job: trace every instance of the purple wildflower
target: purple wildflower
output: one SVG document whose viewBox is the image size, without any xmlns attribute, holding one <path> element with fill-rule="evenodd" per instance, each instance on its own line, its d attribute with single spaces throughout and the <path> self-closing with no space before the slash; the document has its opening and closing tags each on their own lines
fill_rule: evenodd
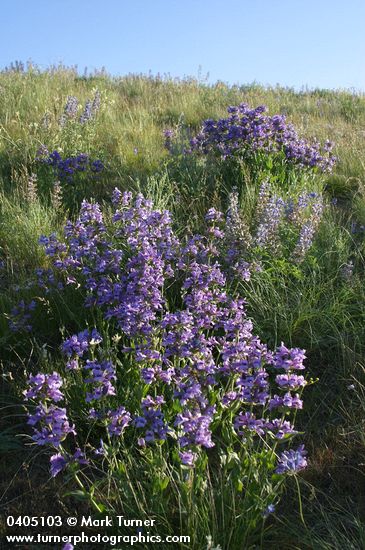
<svg viewBox="0 0 365 550">
<path fill-rule="evenodd" d="M 304 445 L 300 445 L 296 450 L 291 449 L 287 451 L 282 452 L 280 456 L 279 455 L 278 465 L 275 472 L 279 474 L 288 473 L 295 473 L 307 467 L 307 462 L 306 457 L 307 453 L 304 449 Z"/>
<path fill-rule="evenodd" d="M 63 399 L 63 395 L 59 388 L 63 385 L 63 380 L 57 372 L 53 372 L 53 374 L 46 375 L 48 374 L 39 373 L 36 375 L 31 375 L 28 381 L 30 388 L 23 392 L 26 400 L 29 399 L 48 399 L 52 401 L 57 402 Z"/>
<path fill-rule="evenodd" d="M 197 457 L 197 453 L 195 453 L 191 451 L 181 451 L 183 452 L 179 452 L 179 456 L 183 465 L 190 466 L 188 467 L 193 467 L 196 461 Z"/>
<path fill-rule="evenodd" d="M 68 461 L 62 454 L 58 453 L 57 453 L 50 458 L 51 469 L 51 473 L 52 477 L 54 477 L 58 475 L 61 471 L 65 469 L 68 463 Z"/>
<path fill-rule="evenodd" d="M 115 410 L 109 411 L 108 416 L 109 423 L 108 424 L 108 431 L 110 435 L 119 436 L 123 433 L 125 429 L 131 422 L 131 415 L 124 407 L 120 407 Z"/>
<path fill-rule="evenodd" d="M 34 413 L 28 415 L 28 424 L 32 426 L 34 431 L 32 438 L 38 445 L 42 445 L 51 444 L 57 448 L 70 432 L 76 436 L 75 427 L 69 423 L 67 416 L 66 409 L 51 405 L 47 408 L 44 404 L 40 404 L 36 408 Z M 34 427 L 38 425 L 38 429 Z"/>
<path fill-rule="evenodd" d="M 141 405 L 143 415 L 135 417 L 134 424 L 137 428 L 141 428 L 145 429 L 145 434 L 143 438 L 144 442 L 151 443 L 157 440 L 165 440 L 169 431 L 169 428 L 164 419 L 164 415 L 161 410 L 161 406 L 164 402 L 163 396 L 158 396 L 154 398 L 148 395 L 144 400 L 143 398 Z"/>
<path fill-rule="evenodd" d="M 304 387 L 307 383 L 304 378 L 303 376 L 298 376 L 294 374 L 284 374 L 282 375 L 277 375 L 275 379 L 278 385 L 282 388 L 295 389 L 300 387 Z"/>
<path fill-rule="evenodd" d="M 85 384 L 92 384 L 92 391 L 86 394 L 86 402 L 89 402 L 93 400 L 99 400 L 104 397 L 111 396 L 116 394 L 113 384 L 116 379 L 115 369 L 111 362 L 107 361 L 102 361 L 100 362 L 87 360 L 84 369 L 90 371 L 90 377 L 85 379 Z"/>
<path fill-rule="evenodd" d="M 271 504 L 267 506 L 262 515 L 263 515 L 264 518 L 267 518 L 270 514 L 274 513 L 275 509 L 275 505 L 273 504 Z"/>
<path fill-rule="evenodd" d="M 258 151 L 263 151 L 267 154 L 274 154 L 281 153 L 289 164 L 298 165 L 302 167 L 312 168 L 316 167 L 323 172 L 330 171 L 337 160 L 332 153 L 332 145 L 326 142 L 322 148 L 315 139 L 311 142 L 299 137 L 293 125 L 287 123 L 284 115 L 278 115 L 270 116 L 266 114 L 267 108 L 263 105 L 251 110 L 247 104 L 243 103 L 238 106 L 232 106 L 227 109 L 229 117 L 218 120 L 208 119 L 204 121 L 200 132 L 190 140 L 190 153 L 195 151 L 202 154 L 214 154 L 224 159 L 234 156 L 241 156 L 253 155 Z"/>
<path fill-rule="evenodd" d="M 12 332 L 19 332 L 23 331 L 30 332 L 32 331 L 32 326 L 30 322 L 32 314 L 36 307 L 36 303 L 33 299 L 30 303 L 26 303 L 23 299 L 17 305 L 13 307 L 10 313 L 9 327 Z"/>
<path fill-rule="evenodd" d="M 82 331 L 76 335 L 74 335 L 64 341 L 62 345 L 62 351 L 68 358 L 75 357 L 83 357 L 88 350 L 90 346 L 100 343 L 103 340 L 95 328 L 91 332 L 87 330 Z"/>
</svg>

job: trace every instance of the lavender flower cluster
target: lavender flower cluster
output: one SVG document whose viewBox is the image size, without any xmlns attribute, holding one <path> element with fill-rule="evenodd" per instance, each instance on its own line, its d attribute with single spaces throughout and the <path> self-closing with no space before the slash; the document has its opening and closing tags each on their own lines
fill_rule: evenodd
<svg viewBox="0 0 365 550">
<path fill-rule="evenodd" d="M 56 373 L 50 376 L 39 374 L 30 378 L 26 398 L 42 400 L 28 422 L 35 427 L 34 440 L 39 444 L 49 444 L 58 448 L 69 433 L 75 435 L 75 427 L 68 422 L 65 410 L 53 404 L 63 398 L 60 388 L 64 384 L 71 384 L 74 375 L 82 373 L 84 383 L 84 401 L 91 420 L 105 429 L 116 445 L 122 434 L 128 434 L 141 448 L 166 440 L 176 447 L 181 463 L 191 469 L 209 449 L 221 444 L 219 433 L 225 425 L 233 440 L 245 446 L 248 442 L 275 457 L 275 448 L 297 434 L 290 419 L 290 414 L 302 408 L 301 392 L 307 381 L 298 372 L 304 369 L 304 350 L 282 346 L 271 352 L 254 334 L 252 322 L 246 317 L 243 299 L 229 295 L 226 275 L 221 265 L 216 241 L 224 236 L 218 226 L 224 216 L 212 208 L 206 216 L 208 228 L 206 235 L 193 235 L 183 242 L 174 235 L 170 214 L 153 209 L 152 203 L 139 194 L 134 201 L 131 193 L 121 193 L 117 188 L 113 195 L 114 213 L 112 227 L 106 227 L 99 205 L 83 201 L 78 221 L 66 223 L 64 243 L 54 236 L 41 238 L 56 275 L 85 293 L 85 306 L 99 310 L 108 322 L 108 330 L 124 342 L 118 353 L 125 357 L 134 374 L 129 392 L 122 391 L 124 404 L 117 397 L 118 389 L 127 383 L 126 373 L 119 373 L 101 346 L 102 338 L 96 329 L 73 335 L 63 343 L 62 350 L 67 358 L 66 380 L 62 382 Z M 305 466 L 305 450 L 301 448 L 278 453 L 272 473 L 294 472 Z M 52 458 L 53 473 L 57 473 L 68 463 L 81 460 L 79 456 L 62 450 Z M 95 456 L 104 454 L 103 442 L 94 450 Z"/>
<path fill-rule="evenodd" d="M 44 145 L 37 151 L 36 158 L 37 161 L 45 165 L 52 167 L 54 172 L 55 177 L 59 180 L 71 183 L 75 175 L 80 174 L 84 174 L 90 177 L 96 177 L 104 170 L 105 166 L 101 160 L 92 160 L 87 154 L 83 153 L 73 156 L 62 158 L 61 154 L 56 150 L 50 153 Z"/>
<path fill-rule="evenodd" d="M 80 124 L 84 124 L 93 119 L 94 119 L 97 113 L 100 109 L 101 103 L 101 97 L 100 93 L 97 89 L 96 91 L 93 100 L 88 99 L 85 104 L 84 110 L 82 114 L 79 119 Z"/>
<path fill-rule="evenodd" d="M 95 118 L 96 115 L 100 109 L 101 103 L 101 96 L 99 90 L 96 90 L 94 96 L 93 100 L 88 99 L 85 104 L 83 112 L 78 119 L 79 100 L 74 96 L 68 96 L 66 102 L 63 113 L 59 121 L 60 125 L 64 126 L 70 121 L 74 121 L 78 120 L 79 124 L 84 124 L 91 120 Z"/>
<path fill-rule="evenodd" d="M 61 408 L 54 404 L 64 399 L 63 394 L 60 389 L 63 385 L 63 381 L 58 373 L 55 372 L 49 376 L 42 373 L 30 377 L 28 381 L 28 389 L 24 392 L 25 400 L 32 399 L 38 403 L 34 412 L 28 415 L 28 424 L 33 427 L 34 434 L 32 438 L 38 445 L 51 445 L 56 448 L 60 446 L 62 442 L 70 433 L 76 435 L 75 427 L 69 422 L 65 408 Z"/>
<path fill-rule="evenodd" d="M 227 110 L 230 116 L 217 120 L 209 119 L 205 120 L 199 133 L 190 140 L 190 152 L 197 152 L 203 154 L 214 153 L 225 159 L 229 157 L 262 151 L 269 154 L 281 152 L 289 163 L 311 168 L 317 167 L 321 172 L 331 172 L 337 158 L 332 154 L 333 144 L 327 140 L 323 146 L 316 140 L 309 141 L 300 137 L 292 124 L 288 123 L 284 115 L 275 115 L 271 116 L 267 114 L 267 107 L 261 105 L 252 110 L 245 102 L 237 106 L 230 106 Z"/>
</svg>

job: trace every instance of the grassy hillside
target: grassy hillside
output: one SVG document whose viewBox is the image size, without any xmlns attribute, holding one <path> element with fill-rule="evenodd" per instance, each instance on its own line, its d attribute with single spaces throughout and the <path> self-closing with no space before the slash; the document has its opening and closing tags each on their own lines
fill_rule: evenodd
<svg viewBox="0 0 365 550">
<path fill-rule="evenodd" d="M 319 140 L 332 139 L 336 144 L 336 152 L 341 160 L 336 171 L 336 181 L 344 186 L 359 184 L 364 175 L 364 168 L 361 160 L 364 144 L 365 104 L 364 97 L 345 91 L 310 90 L 297 93 L 291 89 L 277 88 L 263 88 L 256 84 L 229 87 L 222 83 L 211 85 L 191 79 L 180 80 L 134 75 L 118 78 L 99 76 L 84 78 L 77 75 L 72 69 L 62 69 L 40 73 L 35 70 L 25 73 L 9 72 L 0 74 L 1 110 L 0 114 L 2 123 L 1 138 L 2 172 L 4 178 L 9 176 L 9 171 L 31 166 L 40 143 L 45 143 L 50 149 L 59 147 L 68 154 L 83 148 L 83 153 L 103 152 L 111 162 L 113 171 L 120 179 L 128 175 L 152 173 L 157 170 L 166 156 L 163 146 L 164 140 L 161 130 L 182 125 L 197 129 L 205 118 L 219 118 L 225 114 L 227 106 L 246 102 L 252 107 L 262 104 L 266 104 L 271 114 L 280 113 L 286 114 L 304 136 L 316 136 Z M 59 124 L 68 95 L 76 96 L 80 103 L 79 115 L 87 99 L 92 99 L 96 89 L 101 92 L 101 109 L 94 127 L 84 135 L 74 132 L 69 135 L 61 130 Z M 356 182 L 347 181 L 351 178 L 359 178 Z M 133 151 L 138 148 L 138 155 Z"/>
<path fill-rule="evenodd" d="M 4 424 L 0 436 L 0 446 L 10 467 L 2 480 L 3 505 L 6 512 L 16 513 L 32 495 L 45 467 L 34 463 L 39 451 L 23 444 L 18 436 L 25 431 L 21 395 L 29 372 L 62 370 L 59 346 L 65 336 L 82 331 L 88 318 L 81 297 L 67 288 L 52 298 L 38 295 L 30 283 L 36 268 L 51 268 L 52 262 L 38 243 L 40 235 L 60 234 L 67 218 L 75 220 L 82 198 L 94 198 L 102 203 L 107 221 L 111 219 L 110 194 L 116 185 L 121 190 L 142 191 L 158 207 L 172 211 L 174 232 L 182 238 L 186 232 L 205 231 L 205 214 L 212 206 L 226 213 L 232 207 L 233 193 L 237 190 L 241 220 L 253 239 L 259 225 L 260 185 L 270 179 L 273 193 L 288 203 L 306 193 L 321 197 L 324 212 L 316 227 L 312 245 L 302 262 L 295 261 L 295 224 L 281 222 L 278 249 L 261 251 L 252 246 L 245 260 L 262 269 L 245 280 L 234 279 L 229 288 L 247 300 L 247 312 L 259 337 L 273 349 L 281 343 L 306 349 L 307 380 L 313 382 L 304 392 L 304 410 L 298 412 L 296 423 L 308 450 L 308 469 L 286 481 L 284 496 L 260 534 L 245 532 L 247 548 L 359 549 L 365 546 L 365 440 L 363 432 L 365 417 L 365 292 L 364 288 L 365 166 L 365 97 L 345 90 L 295 90 L 251 85 L 227 87 L 223 82 L 212 85 L 192 79 L 181 80 L 133 75 L 114 79 L 102 73 L 82 78 L 72 69 L 61 67 L 47 71 L 4 71 L 0 73 L 0 255 L 1 359 L 2 363 Z M 223 160 L 208 156 L 183 154 L 189 138 L 197 134 L 204 120 L 227 117 L 227 107 L 245 102 L 254 108 L 264 103 L 270 115 L 284 114 L 303 138 L 334 141 L 338 160 L 332 173 L 288 166 L 282 159 L 267 165 L 266 156 Z M 38 158 L 41 146 L 59 153 L 63 159 L 85 154 L 91 163 L 69 181 Z M 9 329 L 9 314 L 21 299 L 35 299 L 44 313 L 37 311 L 31 331 L 16 333 Z M 228 548 L 226 538 L 212 528 L 208 501 L 191 503 L 204 528 L 223 549 Z M 43 491 L 56 491 L 58 503 L 70 511 L 76 506 L 72 498 L 62 498 L 64 488 L 55 479 Z M 88 121 L 80 122 L 86 103 L 100 97 L 100 107 Z M 64 123 L 65 107 L 70 96 L 77 98 L 78 108 Z M 168 505 L 159 509 L 160 520 L 169 526 Z M 21 462 L 31 469 L 28 477 L 18 472 Z M 173 140 L 168 152 L 165 131 L 172 130 Z M 94 161 L 102 161 L 101 173 L 91 168 Z M 194 520 L 189 525 L 190 533 L 199 528 Z M 223 525 L 234 517 L 223 513 Z M 54 185 L 61 178 L 59 196 Z"/>
</svg>

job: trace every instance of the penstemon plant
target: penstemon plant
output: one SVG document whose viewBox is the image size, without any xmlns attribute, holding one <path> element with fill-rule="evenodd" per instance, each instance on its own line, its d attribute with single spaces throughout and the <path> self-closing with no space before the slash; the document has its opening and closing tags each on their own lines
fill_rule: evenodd
<svg viewBox="0 0 365 550">
<path fill-rule="evenodd" d="M 182 507 L 188 509 L 194 499 L 204 499 L 208 489 L 219 510 L 234 507 L 239 517 L 237 528 L 251 532 L 274 510 L 286 475 L 301 471 L 307 464 L 304 445 L 293 445 L 292 440 L 299 435 L 294 426 L 295 414 L 303 406 L 301 394 L 307 383 L 303 375 L 305 354 L 303 349 L 280 346 L 272 351 L 254 334 L 252 321 L 246 317 L 244 300 L 232 290 L 217 244 L 225 235 L 218 227 L 223 215 L 212 207 L 206 215 L 207 233 L 178 239 L 174 233 L 169 212 L 155 210 L 151 202 L 139 194 L 133 201 L 132 194 L 115 189 L 113 196 L 114 212 L 111 224 L 106 223 L 99 205 L 84 201 L 76 222 L 67 222 L 63 241 L 53 236 L 40 238 L 53 267 L 42 280 L 42 288 L 49 293 L 62 283 L 80 293 L 95 325 L 65 339 L 61 347 L 64 363 L 58 372 L 31 374 L 24 394 L 28 405 L 28 422 L 33 430 L 32 441 L 51 450 L 50 465 L 53 476 L 69 472 L 98 511 L 114 509 L 110 488 L 114 482 L 116 493 L 131 499 L 126 487 L 131 481 L 130 459 L 152 491 L 150 505 L 154 510 L 153 495 L 160 493 L 175 516 L 180 506 L 180 523 L 187 525 L 192 519 L 181 514 Z M 213 534 L 211 525 L 203 537 Z"/>
<path fill-rule="evenodd" d="M 245 103 L 236 106 L 231 106 L 227 109 L 229 116 L 218 120 L 209 119 L 204 121 L 200 132 L 190 140 L 190 153 L 195 152 L 205 155 L 212 154 L 225 159 L 236 156 L 241 157 L 253 157 L 258 154 L 262 153 L 269 159 L 270 155 L 282 155 L 287 164 L 297 165 L 302 168 L 317 169 L 321 172 L 331 172 L 337 158 L 332 154 L 333 144 L 327 140 L 323 146 L 316 140 L 309 141 L 300 137 L 293 125 L 287 122 L 285 116 L 277 114 L 272 116 L 267 114 L 267 107 L 262 105 L 252 109 Z"/>
</svg>

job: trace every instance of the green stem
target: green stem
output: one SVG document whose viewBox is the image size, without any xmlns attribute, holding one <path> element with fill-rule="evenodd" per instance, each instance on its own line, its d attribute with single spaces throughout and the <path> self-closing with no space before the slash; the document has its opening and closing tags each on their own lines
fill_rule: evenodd
<svg viewBox="0 0 365 550">
<path fill-rule="evenodd" d="M 97 503 L 90 494 L 89 494 L 84 485 L 76 473 L 75 472 L 74 477 L 77 483 L 83 492 L 89 495 L 91 503 L 96 510 L 97 512 L 102 513 L 102 510 Z"/>
<path fill-rule="evenodd" d="M 305 527 L 307 527 L 304 519 L 303 512 L 302 501 L 301 497 L 301 493 L 299 483 L 298 478 L 295 474 L 295 479 L 297 487 L 298 493 L 299 512 L 300 517 L 302 522 Z"/>
</svg>

